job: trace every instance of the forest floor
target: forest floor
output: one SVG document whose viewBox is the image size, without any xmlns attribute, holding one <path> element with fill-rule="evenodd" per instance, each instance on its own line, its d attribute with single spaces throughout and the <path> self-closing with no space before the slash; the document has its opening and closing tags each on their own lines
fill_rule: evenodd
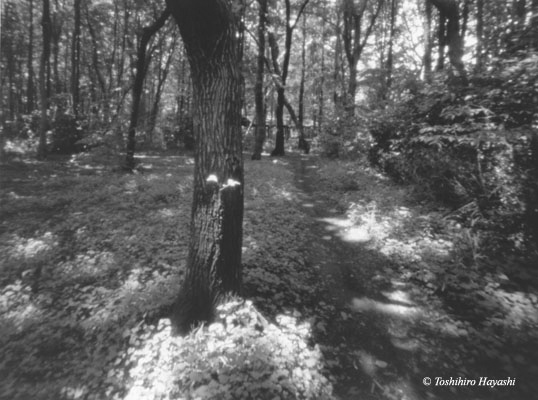
<svg viewBox="0 0 538 400">
<path fill-rule="evenodd" d="M 187 156 L 142 155 L 140 172 L 131 176 L 110 170 L 97 158 L 83 154 L 41 162 L 21 158 L 2 164 L 0 178 L 0 399 L 375 399 L 379 400 L 466 399 L 531 399 L 538 390 L 538 271 L 508 262 L 491 262 L 481 251 L 472 232 L 451 219 L 451 211 L 419 199 L 416 188 L 398 186 L 365 164 L 292 154 L 283 158 L 246 161 L 244 238 L 243 243 L 244 297 L 221 307 L 217 321 L 184 337 L 173 336 L 167 314 L 184 272 L 190 211 L 193 159 Z"/>
</svg>

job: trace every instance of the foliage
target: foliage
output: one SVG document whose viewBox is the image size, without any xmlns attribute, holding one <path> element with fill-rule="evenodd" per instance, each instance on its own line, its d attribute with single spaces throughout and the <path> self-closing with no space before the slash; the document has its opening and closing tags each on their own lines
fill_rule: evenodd
<svg viewBox="0 0 538 400">
<path fill-rule="evenodd" d="M 320 366 L 321 353 L 317 347 L 313 349 L 307 345 L 309 331 L 308 324 L 297 325 L 295 317 L 281 315 L 277 324 L 269 323 L 255 308 L 250 301 L 235 300 L 219 306 L 217 320 L 209 326 L 199 328 L 184 338 L 173 338 L 169 321 L 162 320 L 147 341 L 134 342 L 135 350 L 129 358 L 128 363 L 135 366 L 130 372 L 133 383 L 125 399 L 245 399 L 256 398 L 311 399 L 331 397 L 331 385 L 321 373 Z"/>
<path fill-rule="evenodd" d="M 426 197 L 434 198 L 459 210 L 458 215 L 472 228 L 496 232 L 496 237 L 508 237 L 507 244 L 521 248 L 520 232 L 534 230 L 535 217 L 527 218 L 530 205 L 536 202 L 534 186 L 530 178 L 533 174 L 531 143 L 533 134 L 530 124 L 536 116 L 535 82 L 538 76 L 534 54 L 519 60 L 508 60 L 489 78 L 472 80 L 473 85 L 467 88 L 450 87 L 438 80 L 430 85 L 424 85 L 423 89 L 405 104 L 380 111 L 375 115 L 369 128 L 375 143 L 370 150 L 370 160 L 399 181 L 416 183 Z"/>
<path fill-rule="evenodd" d="M 83 129 L 78 120 L 72 115 L 64 113 L 60 113 L 55 119 L 52 124 L 50 137 L 48 139 L 50 150 L 52 153 L 67 154 L 72 154 L 81 149 L 77 145 L 78 141 L 84 137 Z"/>
</svg>

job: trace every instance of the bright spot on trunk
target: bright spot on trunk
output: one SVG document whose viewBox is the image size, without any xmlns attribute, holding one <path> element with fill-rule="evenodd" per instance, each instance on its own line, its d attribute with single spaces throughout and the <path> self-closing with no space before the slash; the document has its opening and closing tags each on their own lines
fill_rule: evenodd
<svg viewBox="0 0 538 400">
<path fill-rule="evenodd" d="M 218 183 L 218 179 L 216 175 L 213 174 L 209 175 L 205 182 L 209 182 Z"/>
<path fill-rule="evenodd" d="M 233 187 L 241 185 L 239 184 L 241 183 L 237 181 L 232 179 L 228 179 L 226 185 L 225 183 L 224 187 Z"/>
</svg>

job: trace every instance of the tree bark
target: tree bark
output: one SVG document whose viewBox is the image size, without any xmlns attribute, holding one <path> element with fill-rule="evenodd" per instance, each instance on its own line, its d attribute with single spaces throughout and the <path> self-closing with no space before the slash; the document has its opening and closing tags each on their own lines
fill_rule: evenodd
<svg viewBox="0 0 538 400">
<path fill-rule="evenodd" d="M 167 8 L 155 22 L 151 25 L 143 28 L 140 41 L 137 52 L 137 56 L 136 71 L 133 88 L 131 112 L 127 141 L 125 167 L 129 170 L 133 170 L 135 166 L 135 161 L 134 157 L 136 144 L 136 133 L 142 93 L 144 81 L 147 69 L 148 61 L 146 55 L 147 47 L 148 43 L 153 36 L 164 24 L 170 15 L 170 10 Z"/>
<path fill-rule="evenodd" d="M 304 125 L 304 98 L 305 86 L 306 64 L 306 14 L 303 14 L 302 35 L 301 58 L 301 74 L 299 92 L 298 119 L 299 138 L 298 143 L 298 148 L 303 151 L 307 154 L 309 151 L 309 143 L 305 140 Z"/>
<path fill-rule="evenodd" d="M 425 6 L 425 12 L 424 35 L 424 56 L 423 60 L 424 66 L 424 79 L 427 83 L 431 83 L 432 77 L 432 38 L 431 34 L 432 26 L 432 7 L 430 2 L 426 1 Z"/>
<path fill-rule="evenodd" d="M 363 51 L 372 32 L 377 18 L 381 10 L 384 0 L 378 0 L 374 10 L 371 11 L 369 20 L 364 31 L 362 28 L 369 2 L 368 0 L 362 1 L 359 9 L 355 4 L 354 0 L 344 0 L 343 7 L 343 23 L 342 39 L 349 70 L 349 78 L 347 92 L 344 102 L 344 106 L 349 116 L 354 116 L 355 100 L 357 85 L 357 67 Z"/>
<path fill-rule="evenodd" d="M 33 65 L 34 47 L 34 21 L 33 17 L 34 9 L 34 4 L 33 0 L 29 0 L 29 37 L 28 52 L 27 69 L 28 73 L 27 88 L 27 98 L 26 109 L 27 113 L 31 113 L 34 109 L 35 105 L 35 94 L 34 71 Z"/>
<path fill-rule="evenodd" d="M 281 83 L 277 90 L 277 103 L 275 113 L 277 126 L 277 130 L 274 150 L 271 152 L 271 156 L 285 156 L 284 141 L 285 137 L 284 130 L 284 124 L 285 90 L 289 67 L 293 34 L 295 28 L 309 0 L 304 0 L 301 4 L 294 21 L 291 18 L 291 4 L 290 0 L 285 0 L 286 16 L 286 27 L 284 53 L 281 69 L 278 65 L 278 47 L 274 35 L 269 34 L 273 62 L 275 71 L 280 77 Z"/>
<path fill-rule="evenodd" d="M 42 158 L 46 157 L 47 151 L 47 145 L 46 134 L 48 125 L 48 121 L 49 91 L 50 63 L 51 41 L 51 28 L 50 5 L 50 0 L 43 0 L 43 8 L 41 26 L 42 24 L 42 53 L 40 65 L 40 111 L 41 115 L 39 133 L 38 158 Z"/>
<path fill-rule="evenodd" d="M 80 103 L 80 47 L 81 25 L 81 0 L 74 0 L 74 25 L 72 41 L 71 58 L 71 82 L 72 104 L 72 110 L 75 117 L 78 119 Z"/>
<path fill-rule="evenodd" d="M 393 62 L 393 43 L 395 35 L 395 29 L 397 9 L 397 0 L 391 0 L 390 7 L 390 25 L 389 38 L 388 51 L 386 65 L 386 74 L 385 89 L 383 93 L 383 100 L 387 100 L 389 96 L 392 84 Z"/>
<path fill-rule="evenodd" d="M 535 51 L 538 51 L 538 0 L 532 0 L 531 7 L 531 12 L 532 14 L 530 23 L 531 35 L 531 43 L 530 47 Z"/>
<path fill-rule="evenodd" d="M 481 72 L 483 64 L 483 57 L 484 59 L 483 51 L 484 35 L 483 12 L 484 0 L 477 0 L 476 4 L 476 56 L 475 73 Z"/>
<path fill-rule="evenodd" d="M 466 80 L 466 73 L 462 59 L 463 55 L 463 41 L 460 32 L 460 26 L 458 5 L 455 0 L 427 0 L 439 10 L 441 22 L 446 19 L 446 29 L 445 36 L 448 47 L 448 54 L 449 60 L 455 71 L 457 77 L 461 79 L 465 84 Z"/>
<path fill-rule="evenodd" d="M 267 5 L 267 0 L 258 0 L 259 7 L 258 18 L 258 28 L 257 32 L 258 36 L 258 51 L 257 60 L 256 81 L 254 90 L 256 121 L 254 150 L 253 148 L 252 160 L 260 160 L 266 135 L 265 107 L 264 100 L 265 46 L 265 35 L 267 19 L 267 14 L 268 10 Z"/>
<path fill-rule="evenodd" d="M 241 72 L 241 46 L 239 34 L 240 15 L 243 7 L 242 0 L 167 0 L 167 4 L 179 27 L 188 56 L 193 84 L 193 115 L 195 142 L 194 198 L 191 219 L 191 234 L 186 275 L 178 299 L 173 317 L 176 327 L 183 332 L 189 329 L 194 323 L 211 320 L 217 305 L 230 295 L 239 294 L 241 290 L 241 259 L 243 204 L 243 176 L 241 114 L 243 80 Z"/>
</svg>

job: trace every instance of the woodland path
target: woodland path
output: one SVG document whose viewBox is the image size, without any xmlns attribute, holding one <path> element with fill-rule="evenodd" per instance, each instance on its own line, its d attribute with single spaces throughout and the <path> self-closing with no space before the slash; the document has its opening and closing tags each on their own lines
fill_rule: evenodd
<svg viewBox="0 0 538 400">
<path fill-rule="evenodd" d="M 311 240 L 306 251 L 309 266 L 319 271 L 327 297 L 319 300 L 335 308 L 321 336 L 334 352 L 325 356 L 337 360 L 335 364 L 328 362 L 332 373 L 340 378 L 335 386 L 336 395 L 342 399 L 411 399 L 416 400 L 433 398 L 452 399 L 489 399 L 494 398 L 527 399 L 535 384 L 529 372 L 536 369 L 531 360 L 520 355 L 529 350 L 533 354 L 537 350 L 535 338 L 516 340 L 492 333 L 475 317 L 468 317 L 466 307 L 473 308 L 473 304 L 464 296 L 444 296 L 445 287 L 440 288 L 428 273 L 439 269 L 443 262 L 437 254 L 423 256 L 425 250 L 418 245 L 412 258 L 419 261 L 418 272 L 416 265 L 404 262 L 395 254 L 382 251 L 376 243 L 376 223 L 390 218 L 389 209 L 405 217 L 400 220 L 410 225 L 395 235 L 409 235 L 410 230 L 419 236 L 427 235 L 439 214 L 418 204 L 410 193 L 402 194 L 402 188 L 385 181 L 373 171 L 360 176 L 358 185 L 372 186 L 363 188 L 348 184 L 355 196 L 346 197 L 346 191 L 340 192 L 340 199 L 324 187 L 329 183 L 323 175 L 318 157 L 293 154 L 288 158 L 295 172 L 295 183 L 300 192 L 301 205 L 310 219 L 309 225 Z M 423 379 L 448 378 L 476 379 L 505 379 L 510 376 L 519 380 L 518 387 L 437 387 L 424 385 Z M 359 218 L 344 207 L 372 191 L 383 185 L 384 205 L 369 216 Z M 482 342 L 480 337 L 493 335 L 501 344 L 493 349 Z M 432 248 L 436 246 L 446 232 L 432 235 Z M 470 312 L 484 313 L 488 311 L 478 307 Z M 414 226 L 419 219 L 427 222 Z M 375 206 L 375 200 L 369 202 L 368 207 Z"/>
</svg>

